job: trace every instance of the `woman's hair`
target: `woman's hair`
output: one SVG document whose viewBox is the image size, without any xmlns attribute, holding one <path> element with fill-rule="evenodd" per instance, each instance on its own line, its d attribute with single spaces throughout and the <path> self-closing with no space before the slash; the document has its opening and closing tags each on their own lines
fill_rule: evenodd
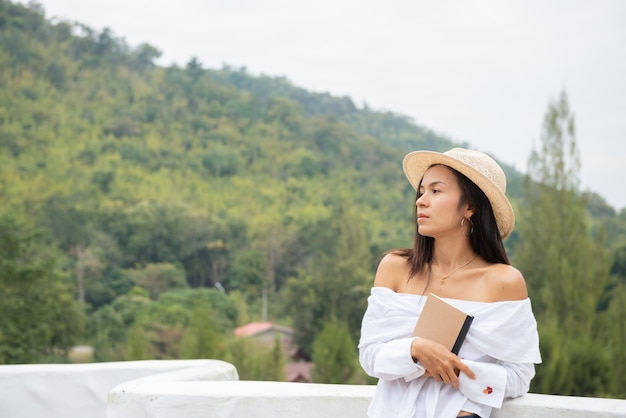
<svg viewBox="0 0 626 418">
<path fill-rule="evenodd" d="M 458 208 L 467 203 L 474 208 L 474 213 L 471 217 L 472 232 L 469 236 L 470 244 L 474 252 L 490 263 L 500 263 L 509 264 L 509 260 L 499 233 L 490 201 L 479 187 L 464 175 L 451 167 L 446 167 L 454 173 L 461 190 L 461 196 L 458 204 Z M 417 221 L 417 208 L 414 204 L 415 235 L 413 248 L 391 251 L 406 258 L 411 267 L 409 279 L 422 272 L 430 269 L 433 253 L 434 238 L 420 235 Z M 421 182 L 417 189 L 416 200 L 420 197 Z"/>
</svg>

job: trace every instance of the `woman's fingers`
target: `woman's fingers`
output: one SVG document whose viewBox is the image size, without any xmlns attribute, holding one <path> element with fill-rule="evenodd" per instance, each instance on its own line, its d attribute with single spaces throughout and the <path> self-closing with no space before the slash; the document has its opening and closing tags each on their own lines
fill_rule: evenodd
<svg viewBox="0 0 626 418">
<path fill-rule="evenodd" d="M 468 376 L 469 378 L 474 379 L 476 377 L 474 372 L 470 369 L 468 365 L 459 360 L 459 365 L 457 366 L 458 370 Z"/>
<path fill-rule="evenodd" d="M 434 370 L 430 372 L 435 380 L 438 382 L 442 382 L 445 384 L 451 384 L 457 389 L 459 385 L 459 378 L 458 380 L 459 373 L 464 373 L 472 379 L 476 378 L 474 372 L 464 363 L 459 358 L 450 360 L 449 362 L 441 362 L 436 365 L 437 371 Z"/>
<path fill-rule="evenodd" d="M 451 384 L 455 387 L 459 387 L 459 381 L 458 377 L 459 373 L 463 373 L 474 380 L 475 374 L 459 357 L 452 353 L 442 345 L 426 339 L 420 338 L 416 338 L 412 344 L 412 356 L 415 360 L 419 360 L 429 374 L 438 382 L 442 382 L 446 384 Z"/>
<path fill-rule="evenodd" d="M 451 371 L 447 372 L 443 380 L 445 384 L 451 384 L 455 387 L 458 387 L 458 379 L 453 369 Z"/>
</svg>

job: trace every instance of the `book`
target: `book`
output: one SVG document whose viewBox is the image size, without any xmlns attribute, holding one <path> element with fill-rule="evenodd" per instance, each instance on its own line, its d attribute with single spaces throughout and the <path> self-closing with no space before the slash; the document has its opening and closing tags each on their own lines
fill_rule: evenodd
<svg viewBox="0 0 626 418">
<path fill-rule="evenodd" d="M 429 339 L 445 346 L 455 354 L 458 354 L 468 332 L 474 317 L 459 309 L 432 293 L 430 293 L 427 298 L 420 316 L 416 324 L 412 335 Z"/>
</svg>

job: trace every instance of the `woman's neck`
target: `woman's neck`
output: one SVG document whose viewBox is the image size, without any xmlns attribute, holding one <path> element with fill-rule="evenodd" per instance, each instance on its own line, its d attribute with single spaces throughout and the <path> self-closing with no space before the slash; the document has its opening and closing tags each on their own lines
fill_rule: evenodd
<svg viewBox="0 0 626 418">
<path fill-rule="evenodd" d="M 469 242 L 467 239 L 463 240 L 455 239 L 446 241 L 436 240 L 434 244 L 432 260 L 430 264 L 444 269 L 456 267 L 465 262 L 476 255 Z"/>
</svg>

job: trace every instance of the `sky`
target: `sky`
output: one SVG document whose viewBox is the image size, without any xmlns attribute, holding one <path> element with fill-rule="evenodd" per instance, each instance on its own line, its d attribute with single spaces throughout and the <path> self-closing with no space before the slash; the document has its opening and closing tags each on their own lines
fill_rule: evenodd
<svg viewBox="0 0 626 418">
<path fill-rule="evenodd" d="M 576 122 L 576 138 L 582 164 L 579 175 L 581 189 L 596 192 L 618 211 L 626 205 L 626 0 L 476 0 L 472 1 L 366 0 L 38 0 L 49 18 L 80 22 L 98 31 L 108 27 L 116 38 L 123 38 L 131 48 L 146 42 L 163 52 L 157 64 L 183 66 L 195 56 L 205 68 L 244 67 L 251 74 L 284 77 L 297 86 L 316 92 L 351 97 L 357 106 L 407 115 L 417 123 L 458 143 L 466 143 L 525 173 L 531 150 L 539 150 L 543 118 L 550 102 L 566 91 Z"/>
</svg>

